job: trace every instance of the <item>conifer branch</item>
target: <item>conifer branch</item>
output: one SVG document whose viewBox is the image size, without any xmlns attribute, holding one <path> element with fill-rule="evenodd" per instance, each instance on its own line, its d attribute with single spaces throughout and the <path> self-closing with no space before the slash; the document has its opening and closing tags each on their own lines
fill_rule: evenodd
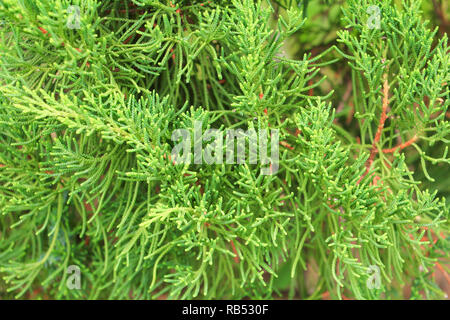
<svg viewBox="0 0 450 320">
<path fill-rule="evenodd" d="M 67 22 L 75 18 L 63 0 L 20 1 L 3 0 L 0 8 L 0 124 L 0 296 L 8 298 L 97 299 L 271 299 L 276 297 L 310 299 L 401 299 L 404 283 L 412 283 L 411 298 L 443 298 L 431 271 L 446 268 L 442 261 L 448 257 L 449 177 L 444 174 L 450 163 L 448 152 L 450 125 L 448 120 L 450 60 L 447 37 L 427 28 L 419 1 L 406 0 L 401 6 L 392 1 L 350 0 L 315 7 L 321 19 L 330 19 L 328 29 L 296 1 L 261 1 L 241 0 L 219 1 L 117 1 L 79 0 L 79 28 L 69 28 Z M 195 125 L 201 123 L 201 130 L 278 130 L 279 165 L 248 161 L 252 150 L 244 148 L 244 163 L 178 163 L 172 153 L 178 142 L 172 138 L 177 129 L 190 134 L 189 146 L 195 148 Z M 67 285 L 69 266 L 79 266 L 81 277 L 80 290 Z M 368 6 L 378 6 L 382 14 L 378 28 L 368 28 Z M 369 286 L 372 270 L 380 270 L 379 287 Z M 211 143 L 200 138 L 203 161 Z M 249 134 L 241 140 L 246 147 L 252 139 Z M 373 179 L 363 179 L 373 171 Z"/>
</svg>

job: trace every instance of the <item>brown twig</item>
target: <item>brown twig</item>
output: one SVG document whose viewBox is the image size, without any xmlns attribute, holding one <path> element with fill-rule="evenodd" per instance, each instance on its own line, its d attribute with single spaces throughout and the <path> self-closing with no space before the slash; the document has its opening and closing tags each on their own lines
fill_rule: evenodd
<svg viewBox="0 0 450 320">
<path fill-rule="evenodd" d="M 395 147 L 388 149 L 382 149 L 383 153 L 394 153 L 397 149 L 401 150 L 409 146 L 414 143 L 418 139 L 417 135 L 413 135 L 415 136 L 406 142 L 400 144 Z"/>
<path fill-rule="evenodd" d="M 382 111 L 379 123 L 375 137 L 373 141 L 371 150 L 370 155 L 365 165 L 366 166 L 366 170 L 360 178 L 357 183 L 358 185 L 362 179 L 367 175 L 374 161 L 375 156 L 377 152 L 377 144 L 380 140 L 382 131 L 384 127 L 385 122 L 387 118 L 387 111 L 389 103 L 388 97 L 389 91 L 389 84 L 387 78 L 387 74 L 383 77 L 385 78 L 383 86 L 383 100 Z"/>
<path fill-rule="evenodd" d="M 439 262 L 436 262 L 436 266 L 443 274 L 448 283 L 450 284 L 450 277 L 446 271 Z"/>
<path fill-rule="evenodd" d="M 230 241 L 232 248 L 233 252 L 235 255 L 234 259 L 235 263 L 239 263 L 239 256 L 234 243 L 233 240 L 230 240 Z"/>
</svg>

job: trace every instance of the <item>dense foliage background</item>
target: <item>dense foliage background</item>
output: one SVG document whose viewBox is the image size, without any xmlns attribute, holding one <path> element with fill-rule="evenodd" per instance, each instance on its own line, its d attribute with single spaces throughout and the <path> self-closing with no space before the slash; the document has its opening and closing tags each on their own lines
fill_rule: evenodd
<svg viewBox="0 0 450 320">
<path fill-rule="evenodd" d="M 449 9 L 447 1 L 348 0 L 273 1 L 35 0 L 0 0 L 0 299 L 44 299 L 265 298 L 330 299 L 448 299 L 450 281 L 448 272 L 450 177 L 448 171 L 450 54 L 447 40 Z M 280 168 L 275 175 L 262 175 L 260 170 L 268 164 L 174 164 L 170 156 L 174 143 L 170 136 L 175 129 L 192 129 L 194 121 L 202 121 L 203 128 L 267 128 L 280 130 Z M 81 270 L 81 289 L 70 289 L 69 265 Z"/>
</svg>

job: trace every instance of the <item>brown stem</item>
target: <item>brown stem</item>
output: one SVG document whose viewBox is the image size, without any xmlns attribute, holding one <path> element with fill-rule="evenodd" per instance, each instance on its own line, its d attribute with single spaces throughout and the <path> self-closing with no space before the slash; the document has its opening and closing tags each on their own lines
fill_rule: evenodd
<svg viewBox="0 0 450 320">
<path fill-rule="evenodd" d="M 418 138 L 415 134 L 415 136 L 406 142 L 400 144 L 393 148 L 387 149 L 382 149 L 383 153 L 394 153 L 397 149 L 401 150 L 409 146 L 414 143 L 414 142 L 418 140 Z"/>
<path fill-rule="evenodd" d="M 383 77 L 385 78 L 383 86 L 383 100 L 382 111 L 379 123 L 375 137 L 373 141 L 371 150 L 370 155 L 365 165 L 366 166 L 366 170 L 360 178 L 357 183 L 358 185 L 362 179 L 368 174 L 373 163 L 375 156 L 377 152 L 377 148 L 376 144 L 380 141 L 382 131 L 384 127 L 385 122 L 387 118 L 387 111 L 389 103 L 388 97 L 389 91 L 389 84 L 387 78 L 387 74 Z"/>
</svg>

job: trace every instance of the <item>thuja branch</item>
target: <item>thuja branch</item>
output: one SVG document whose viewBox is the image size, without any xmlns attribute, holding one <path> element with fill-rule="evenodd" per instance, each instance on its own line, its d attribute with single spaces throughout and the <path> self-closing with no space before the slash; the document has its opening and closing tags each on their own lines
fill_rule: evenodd
<svg viewBox="0 0 450 320">
<path fill-rule="evenodd" d="M 382 109 L 379 122 L 377 128 L 375 136 L 373 140 L 369 158 L 367 160 L 365 164 L 366 170 L 360 178 L 357 183 L 359 184 L 364 177 L 368 174 L 371 168 L 378 150 L 378 146 L 377 145 L 380 141 L 381 135 L 384 128 L 385 122 L 387 118 L 387 112 L 389 104 L 389 97 L 388 99 L 389 92 L 389 88 L 388 77 L 386 73 L 384 75 L 383 90 Z"/>
<path fill-rule="evenodd" d="M 0 269 L 0 292 L 16 297 L 48 297 L 56 299 L 177 299 L 306 298 L 374 299 L 401 297 L 403 283 L 413 283 L 412 297 L 443 298 L 428 271 L 446 266 L 434 263 L 448 257 L 448 179 L 439 172 L 449 164 L 447 148 L 449 134 L 448 111 L 449 56 L 446 36 L 440 38 L 423 23 L 417 0 L 398 7 L 391 1 L 345 1 L 330 28 L 339 38 L 335 46 L 316 39 L 316 18 L 301 11 L 294 1 L 116 1 L 80 0 L 79 29 L 67 28 L 68 10 L 65 1 L 4 1 L 0 8 L 0 77 Z M 172 134 L 180 129 L 191 134 L 197 122 L 205 130 L 242 129 L 244 137 L 233 139 L 233 155 L 243 146 L 244 161 L 223 162 L 177 163 L 171 154 L 176 144 Z M 252 130 L 278 130 L 279 163 L 276 175 L 272 163 L 250 162 Z M 382 15 L 379 29 L 367 29 L 368 5 L 379 5 Z M 77 291 L 66 285 L 69 266 L 78 266 L 83 278 Z M 203 158 L 211 146 L 216 153 L 212 140 L 203 137 L 186 142 L 189 147 L 200 141 Z M 370 270 L 380 270 L 379 286 L 372 288 Z M 349 122 L 341 127 L 335 116 L 340 116 L 350 109 Z M 422 183 L 420 177 L 438 176 L 441 181 Z M 376 176 L 372 181 L 362 180 L 375 168 Z M 334 103 L 342 91 L 344 104 Z M 313 53 L 296 51 L 313 46 Z M 411 145 L 407 159 L 401 151 Z M 321 17 L 332 12 L 327 4 Z"/>
<path fill-rule="evenodd" d="M 383 148 L 383 153 L 393 153 L 397 150 L 402 150 L 407 147 L 411 145 L 417 141 L 418 139 L 417 135 L 414 135 L 412 138 L 407 141 L 396 146 L 392 148 L 384 149 Z"/>
</svg>

